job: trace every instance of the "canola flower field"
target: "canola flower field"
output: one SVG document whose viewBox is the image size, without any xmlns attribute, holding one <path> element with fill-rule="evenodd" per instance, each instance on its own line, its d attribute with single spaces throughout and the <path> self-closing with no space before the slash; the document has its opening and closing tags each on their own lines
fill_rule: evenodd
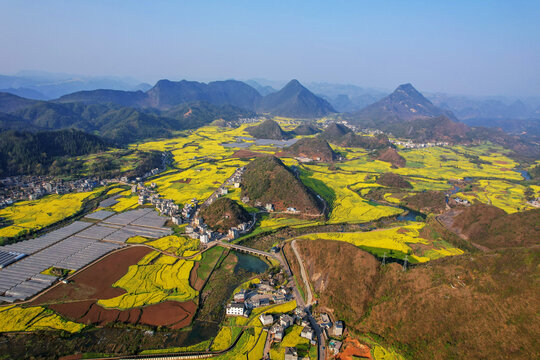
<svg viewBox="0 0 540 360">
<path fill-rule="evenodd" d="M 109 299 L 102 299 L 98 301 L 98 304 L 106 308 L 114 308 L 124 310 L 142 306 L 156 304 L 168 300 L 180 301 L 181 302 L 193 299 L 199 294 L 190 286 L 189 278 L 194 262 L 189 260 L 182 260 L 166 255 L 161 255 L 159 252 L 155 251 L 150 253 L 140 260 L 138 264 L 130 266 L 126 275 L 119 279 L 113 286 L 122 288 L 126 290 L 125 294 Z"/>
<path fill-rule="evenodd" d="M 178 256 L 190 256 L 197 252 L 197 249 L 199 245 L 199 240 L 181 236 L 172 235 L 146 242 L 145 241 L 145 245 L 151 246 L 157 249 L 167 252 L 176 254 Z"/>
<path fill-rule="evenodd" d="M 75 214 L 80 210 L 83 205 L 84 201 L 95 196 L 104 189 L 102 187 L 91 192 L 73 193 L 62 195 L 49 195 L 37 200 L 25 201 L 18 202 L 13 205 L 0 210 L 0 218 L 4 218 L 13 222 L 14 224 L 0 229 L 0 238 L 5 237 L 12 237 L 29 230 L 37 230 L 55 223 Z"/>
<path fill-rule="evenodd" d="M 409 261 L 414 262 L 424 262 L 445 256 L 450 256 L 463 254 L 463 251 L 446 243 L 438 242 L 435 245 L 432 241 L 421 238 L 419 232 L 426 224 L 418 222 L 412 222 L 407 225 L 394 227 L 386 229 L 380 229 L 363 232 L 336 232 L 309 234 L 298 237 L 298 239 L 304 239 L 313 240 L 320 239 L 342 241 L 350 243 L 380 256 L 386 253 L 388 257 L 403 258 L 405 255 L 409 255 Z M 421 253 L 416 253 L 409 244 L 419 244 L 435 246 L 428 251 Z"/>
<path fill-rule="evenodd" d="M 41 306 L 25 307 L 10 305 L 12 306 L 0 307 L 0 332 L 14 332 L 27 331 L 50 330 L 60 330 L 72 333 L 80 332 L 85 326 L 85 325 L 66 320 L 52 311 Z"/>
</svg>

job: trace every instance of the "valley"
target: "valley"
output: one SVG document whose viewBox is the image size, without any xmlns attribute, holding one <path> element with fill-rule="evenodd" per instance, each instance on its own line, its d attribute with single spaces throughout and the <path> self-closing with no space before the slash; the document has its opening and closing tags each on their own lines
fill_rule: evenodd
<svg viewBox="0 0 540 360">
<path fill-rule="evenodd" d="M 16 201 L 0 210 L 2 253 L 16 252 L 26 257 L 0 269 L 0 275 L 12 276 L 18 264 L 35 264 L 50 247 L 74 243 L 79 247 L 16 285 L 3 281 L 0 311 L 0 352 L 14 358 L 35 354 L 41 358 L 149 358 L 166 354 L 180 358 L 193 355 L 216 359 L 282 359 L 292 348 L 307 359 L 323 359 L 355 353 L 373 359 L 437 359 L 475 357 L 490 352 L 494 358 L 534 358 L 536 322 L 533 312 L 536 304 L 534 279 L 538 263 L 539 186 L 534 176 L 536 163 L 489 139 L 471 141 L 432 134 L 429 138 L 406 138 L 349 123 L 330 114 L 314 120 L 272 115 L 245 120 L 215 122 L 182 131 L 81 154 L 60 154 L 68 164 L 80 159 L 84 164 L 70 178 L 92 175 L 105 161 L 113 164 L 89 191 L 48 194 L 30 201 Z M 43 241 L 75 221 L 83 226 L 43 247 Z M 38 291 L 26 293 L 43 275 L 49 283 Z M 50 178 L 33 178 L 35 185 L 51 182 L 50 186 L 59 186 Z M 497 339 L 496 356 L 488 346 L 490 337 Z M 92 246 L 104 247 L 103 254 L 91 255 Z M 507 320 L 495 331 L 497 315 Z M 26 250 L 31 242 L 39 245 L 32 252 Z M 263 324 L 262 315 L 273 319 L 271 324 Z M 526 299 L 523 306 L 514 305 L 517 298 Z"/>
</svg>

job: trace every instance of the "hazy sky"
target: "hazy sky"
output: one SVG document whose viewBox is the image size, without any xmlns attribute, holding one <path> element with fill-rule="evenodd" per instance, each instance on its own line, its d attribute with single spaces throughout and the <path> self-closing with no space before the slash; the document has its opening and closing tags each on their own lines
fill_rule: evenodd
<svg viewBox="0 0 540 360">
<path fill-rule="evenodd" d="M 480 95 L 540 95 L 540 1 L 437 0 L 363 1 L 275 1 L 250 0 L 194 1 L 45 0 L 0 0 L 0 74 L 11 74 L 26 69 L 94 75 L 130 76 L 150 82 L 162 78 L 199 80 L 265 78 L 277 80 L 296 78 L 302 81 L 319 81 L 345 83 L 391 89 L 401 83 L 410 82 L 421 90 Z"/>
</svg>

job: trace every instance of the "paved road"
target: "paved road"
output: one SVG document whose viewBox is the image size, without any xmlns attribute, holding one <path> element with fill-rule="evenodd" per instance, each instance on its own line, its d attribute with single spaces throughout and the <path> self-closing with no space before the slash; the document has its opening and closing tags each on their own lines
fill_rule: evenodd
<svg viewBox="0 0 540 360">
<path fill-rule="evenodd" d="M 296 247 L 296 240 L 291 241 L 291 246 L 299 264 L 301 272 L 302 280 L 305 286 L 307 294 L 307 303 L 308 307 L 313 305 L 313 297 L 311 287 L 309 283 L 308 276 L 304 266 L 300 255 Z M 310 311 L 308 311 L 308 319 L 312 327 L 316 332 L 318 347 L 318 360 L 325 360 L 325 345 L 326 341 L 324 335 L 316 321 L 313 317 Z"/>
<path fill-rule="evenodd" d="M 307 297 L 306 301 L 307 305 L 312 305 L 313 303 L 313 298 L 311 288 L 308 280 L 308 276 L 301 258 L 296 247 L 296 240 L 292 240 L 291 246 L 298 262 L 300 267 L 302 279 L 303 283 L 304 283 L 307 294 L 306 293 Z"/>
</svg>

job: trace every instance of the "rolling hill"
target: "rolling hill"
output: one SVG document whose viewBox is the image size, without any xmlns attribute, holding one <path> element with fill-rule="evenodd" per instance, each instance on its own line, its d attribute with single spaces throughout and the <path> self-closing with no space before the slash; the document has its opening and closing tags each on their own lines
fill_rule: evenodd
<svg viewBox="0 0 540 360">
<path fill-rule="evenodd" d="M 75 130 L 62 130 L 60 131 L 49 131 L 33 133 L 26 131 L 5 131 L 0 133 L 0 177 L 23 174 L 41 174 L 46 173 L 47 168 L 57 159 L 64 156 L 78 156 L 108 149 L 110 147 L 110 143 L 96 136 L 88 134 L 84 132 Z"/>
<path fill-rule="evenodd" d="M 231 228 L 243 223 L 250 221 L 252 218 L 246 210 L 235 201 L 229 198 L 223 197 L 219 198 L 211 204 L 201 210 L 201 215 L 206 223 L 215 231 L 226 232 Z"/>
<path fill-rule="evenodd" d="M 98 134 L 104 137 L 120 143 L 127 143 L 148 138 L 163 137 L 169 136 L 172 131 L 196 128 L 208 124 L 217 119 L 235 120 L 241 117 L 254 116 L 253 112 L 228 105 L 214 105 L 204 102 L 182 104 L 170 109 L 162 111 L 155 109 L 139 109 L 108 103 L 88 103 L 72 102 L 62 103 L 39 101 L 32 101 L 7 94 L 9 96 L 0 96 L 0 110 L 8 110 L 4 114 L 0 112 L 0 129 L 39 130 L 55 130 L 69 128 L 73 128 Z"/>
<path fill-rule="evenodd" d="M 540 324 L 536 313 L 540 305 L 536 283 L 540 258 L 537 250 L 523 248 L 499 250 L 490 252 L 444 258 L 432 261 L 428 264 L 415 266 L 404 272 L 399 264 L 391 263 L 383 268 L 373 256 L 348 243 L 322 240 L 297 240 L 297 246 L 318 299 L 320 307 L 333 309 L 334 316 L 345 321 L 348 330 L 357 336 L 367 336 L 386 346 L 391 346 L 407 359 L 432 360 L 483 358 L 487 356 L 491 359 L 535 359 L 538 349 L 538 328 Z"/>
<path fill-rule="evenodd" d="M 262 139 L 284 140 L 291 139 L 293 136 L 287 132 L 284 131 L 276 121 L 269 119 L 264 121 L 260 124 L 246 128 L 246 132 L 255 138 Z"/>
<path fill-rule="evenodd" d="M 302 157 L 312 159 L 318 161 L 328 162 L 332 162 L 338 159 L 338 156 L 333 150 L 330 146 L 327 141 L 321 138 L 316 137 L 314 138 L 303 138 L 299 140 L 294 144 L 288 147 L 283 149 L 282 153 L 296 157 Z"/>
<path fill-rule="evenodd" d="M 305 186 L 282 161 L 275 157 L 271 156 L 266 156 L 257 158 L 248 164 L 242 178 L 242 196 L 249 197 L 249 204 L 255 204 L 259 202 L 262 206 L 268 203 L 273 204 L 276 211 L 284 211 L 288 208 L 294 208 L 302 214 L 317 215 L 321 215 L 321 206 L 312 191 Z"/>
<path fill-rule="evenodd" d="M 310 124 L 304 124 L 297 126 L 292 132 L 297 135 L 313 135 L 318 133 L 322 131 L 319 128 L 314 125 Z"/>
<path fill-rule="evenodd" d="M 385 134 L 380 134 L 373 136 L 365 136 L 356 134 L 348 127 L 342 124 L 336 123 L 335 122 L 328 125 L 327 128 L 318 136 L 335 145 L 347 147 L 361 147 L 369 150 L 382 149 L 393 146 L 392 145 Z"/>
</svg>

